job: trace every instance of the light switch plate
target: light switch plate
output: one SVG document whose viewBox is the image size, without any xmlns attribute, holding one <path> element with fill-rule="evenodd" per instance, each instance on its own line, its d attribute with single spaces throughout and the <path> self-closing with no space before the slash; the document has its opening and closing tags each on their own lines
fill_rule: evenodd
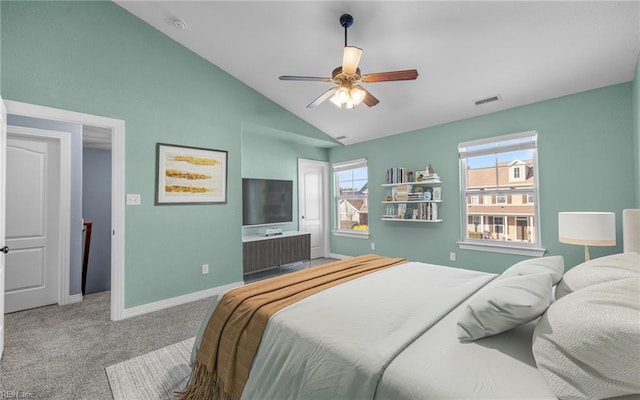
<svg viewBox="0 0 640 400">
<path fill-rule="evenodd" d="M 126 204 L 129 205 L 140 205 L 141 203 L 141 199 L 140 194 L 127 194 L 126 197 Z"/>
</svg>

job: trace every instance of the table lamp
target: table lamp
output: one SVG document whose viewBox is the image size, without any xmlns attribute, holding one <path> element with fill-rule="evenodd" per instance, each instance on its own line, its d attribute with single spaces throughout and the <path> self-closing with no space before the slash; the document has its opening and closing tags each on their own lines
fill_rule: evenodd
<svg viewBox="0 0 640 400">
<path fill-rule="evenodd" d="M 611 212 L 560 212 L 558 215 L 559 239 L 561 243 L 580 245 L 584 245 L 585 261 L 590 259 L 588 246 L 612 246 L 616 245 L 615 213 Z"/>
</svg>

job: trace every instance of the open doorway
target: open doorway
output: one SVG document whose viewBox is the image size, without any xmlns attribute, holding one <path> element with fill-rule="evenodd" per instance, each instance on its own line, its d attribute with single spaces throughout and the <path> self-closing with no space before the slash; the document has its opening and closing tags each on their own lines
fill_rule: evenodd
<svg viewBox="0 0 640 400">
<path fill-rule="evenodd" d="M 111 291 L 111 166 L 112 155 L 111 148 L 111 133 L 108 129 L 85 125 L 82 132 L 82 207 L 83 229 L 82 264 L 82 295 Z"/>
<path fill-rule="evenodd" d="M 105 141 L 109 138 L 111 149 L 111 194 L 110 237 L 111 241 L 110 250 L 110 277 L 109 281 L 111 292 L 111 320 L 122 320 L 124 313 L 124 237 L 123 233 L 124 223 L 124 121 L 99 116 L 11 101 L 5 101 L 8 114 L 17 118 L 29 118 L 90 127 L 90 130 L 99 131 Z M 80 284 L 82 275 L 82 216 L 78 225 L 74 226 L 69 232 L 79 232 L 79 239 L 72 242 L 79 247 L 79 255 L 80 267 L 71 271 L 71 262 L 61 266 L 67 273 L 66 278 L 62 275 L 61 283 L 70 285 L 66 291 L 62 290 L 58 304 L 67 304 L 82 299 Z M 82 152 L 82 143 L 80 143 L 80 152 Z"/>
</svg>

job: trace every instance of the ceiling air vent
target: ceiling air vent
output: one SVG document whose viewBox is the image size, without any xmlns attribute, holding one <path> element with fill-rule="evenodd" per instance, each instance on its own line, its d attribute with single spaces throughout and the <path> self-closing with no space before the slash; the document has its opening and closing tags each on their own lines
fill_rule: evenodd
<svg viewBox="0 0 640 400">
<path fill-rule="evenodd" d="M 474 104 L 477 106 L 483 105 L 489 103 L 495 102 L 497 101 L 501 101 L 501 99 L 500 95 L 496 95 L 477 100 L 474 100 Z"/>
<path fill-rule="evenodd" d="M 338 140 L 343 140 L 347 138 L 346 136 L 339 136 L 334 139 Z"/>
</svg>

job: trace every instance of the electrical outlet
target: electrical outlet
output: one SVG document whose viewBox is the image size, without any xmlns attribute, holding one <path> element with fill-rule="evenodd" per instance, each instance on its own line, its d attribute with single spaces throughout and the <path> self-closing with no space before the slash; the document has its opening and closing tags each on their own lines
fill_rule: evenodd
<svg viewBox="0 0 640 400">
<path fill-rule="evenodd" d="M 375 244 L 373 241 L 371 244 L 371 250 L 375 250 L 376 246 L 375 248 Z"/>
<path fill-rule="evenodd" d="M 450 261 L 456 261 L 456 253 L 454 252 L 450 252 L 449 259 L 450 257 Z"/>
<path fill-rule="evenodd" d="M 209 265 L 207 264 L 203 264 L 202 267 L 202 274 L 208 274 L 209 272 Z"/>
</svg>

